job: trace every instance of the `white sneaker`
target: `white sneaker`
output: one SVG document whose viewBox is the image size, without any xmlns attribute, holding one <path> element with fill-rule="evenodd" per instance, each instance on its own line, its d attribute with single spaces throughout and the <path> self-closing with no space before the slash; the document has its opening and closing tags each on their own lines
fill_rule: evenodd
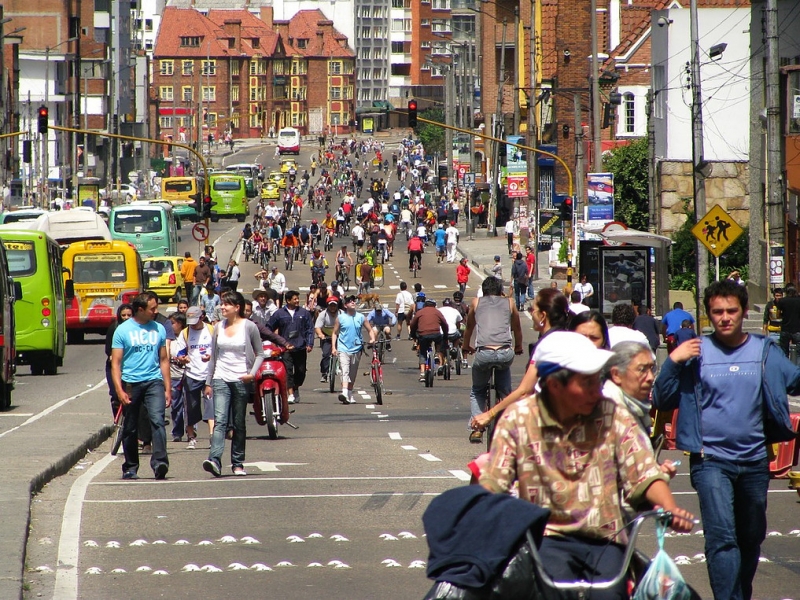
<svg viewBox="0 0 800 600">
<path fill-rule="evenodd" d="M 289 394 L 288 397 L 288 404 L 295 404 L 296 402 L 296 400 L 294 394 Z"/>
<path fill-rule="evenodd" d="M 348 404 L 354 404 L 357 402 L 352 394 L 348 396 L 347 401 Z"/>
<path fill-rule="evenodd" d="M 349 404 L 350 400 L 347 394 L 343 392 L 338 395 L 338 399 L 341 403 L 345 404 Z"/>
</svg>

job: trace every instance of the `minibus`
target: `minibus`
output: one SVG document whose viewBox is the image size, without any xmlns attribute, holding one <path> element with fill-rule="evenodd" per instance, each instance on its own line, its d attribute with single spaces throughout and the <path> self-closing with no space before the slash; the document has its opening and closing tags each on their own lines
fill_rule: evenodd
<svg viewBox="0 0 800 600">
<path fill-rule="evenodd" d="M 248 200 L 246 194 L 245 179 L 242 175 L 214 173 L 210 175 L 211 217 L 211 222 L 217 222 L 221 218 L 235 218 L 240 222 L 244 222 L 249 213 Z"/>
<path fill-rule="evenodd" d="M 188 177 L 166 177 L 161 179 L 161 200 L 169 203 L 173 208 L 173 212 L 178 219 L 196 222 L 199 218 L 194 203 L 197 198 L 201 198 L 204 193 L 204 180 L 199 177 Z"/>
<path fill-rule="evenodd" d="M 169 203 L 159 202 L 136 201 L 126 205 L 113 207 L 109 219 L 112 239 L 129 242 L 138 250 L 142 257 L 161 256 L 172 256 L 178 254 L 178 243 L 180 239 L 176 231 L 180 228 L 180 220 L 176 218 Z"/>
</svg>

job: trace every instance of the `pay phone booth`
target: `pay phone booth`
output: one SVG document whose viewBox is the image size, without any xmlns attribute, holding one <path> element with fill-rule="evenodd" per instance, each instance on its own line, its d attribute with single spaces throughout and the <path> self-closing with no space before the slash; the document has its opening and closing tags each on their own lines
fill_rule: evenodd
<svg viewBox="0 0 800 600">
<path fill-rule="evenodd" d="M 578 277 L 585 274 L 595 290 L 593 308 L 597 308 L 606 318 L 610 318 L 612 311 L 617 304 L 641 304 L 648 305 L 652 304 L 651 287 L 651 248 L 644 246 L 622 245 L 614 246 L 595 241 L 582 241 L 580 245 L 580 272 Z"/>
</svg>

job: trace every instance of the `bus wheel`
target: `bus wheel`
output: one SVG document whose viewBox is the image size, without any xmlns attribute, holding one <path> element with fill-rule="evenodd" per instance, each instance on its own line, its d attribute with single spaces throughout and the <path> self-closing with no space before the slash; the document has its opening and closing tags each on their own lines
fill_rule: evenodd
<svg viewBox="0 0 800 600">
<path fill-rule="evenodd" d="M 58 364 L 58 357 L 54 354 L 41 363 L 44 371 L 44 375 L 48 376 L 52 376 L 57 374 Z"/>
<path fill-rule="evenodd" d="M 219 221 L 219 217 L 217 216 L 211 216 L 210 218 L 211 222 L 216 223 Z"/>
<path fill-rule="evenodd" d="M 10 408 L 11 404 L 11 396 L 12 386 L 6 384 L 0 383 L 0 411 L 4 411 Z"/>
<path fill-rule="evenodd" d="M 39 376 L 43 374 L 45 369 L 43 363 L 38 361 L 33 361 L 30 366 L 31 374 L 34 376 Z"/>
<path fill-rule="evenodd" d="M 246 215 L 237 215 L 237 221 L 240 222 L 244 222 L 246 218 Z"/>
<path fill-rule="evenodd" d="M 79 331 L 72 330 L 74 331 L 67 331 L 67 344 L 79 344 L 83 343 L 84 339 L 84 331 Z"/>
</svg>

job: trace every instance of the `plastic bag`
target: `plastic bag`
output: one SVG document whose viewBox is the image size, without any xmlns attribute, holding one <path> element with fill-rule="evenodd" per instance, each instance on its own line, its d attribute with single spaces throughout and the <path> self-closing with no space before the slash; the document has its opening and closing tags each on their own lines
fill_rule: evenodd
<svg viewBox="0 0 800 600">
<path fill-rule="evenodd" d="M 692 597 L 692 593 L 675 564 L 663 548 L 666 525 L 658 520 L 656 526 L 656 533 L 659 549 L 636 589 L 633 600 L 688 600 Z"/>
</svg>

